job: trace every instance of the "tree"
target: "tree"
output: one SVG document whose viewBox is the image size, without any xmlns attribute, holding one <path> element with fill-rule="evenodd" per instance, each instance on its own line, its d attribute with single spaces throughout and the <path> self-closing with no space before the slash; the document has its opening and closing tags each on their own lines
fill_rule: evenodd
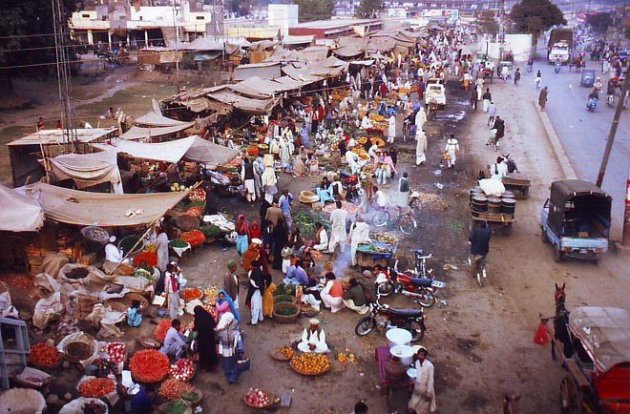
<svg viewBox="0 0 630 414">
<path fill-rule="evenodd" d="M 611 13 L 607 12 L 596 13 L 587 15 L 586 22 L 592 27 L 595 32 L 600 33 L 605 33 L 612 22 L 612 18 Z"/>
<path fill-rule="evenodd" d="M 299 5 L 299 13 L 298 17 L 300 22 L 305 22 L 319 20 L 325 20 L 330 19 L 333 13 L 335 5 L 335 0 L 294 0 L 294 4 Z"/>
<path fill-rule="evenodd" d="M 484 10 L 479 17 L 477 21 L 483 32 L 490 34 L 494 36 L 498 33 L 499 27 L 498 23 L 496 19 L 494 11 L 490 10 Z"/>
<path fill-rule="evenodd" d="M 533 50 L 535 52 L 538 38 L 542 32 L 556 25 L 566 25 L 567 23 L 561 10 L 549 0 L 520 0 L 522 1 L 514 6 L 509 16 L 512 23 L 513 27 L 517 33 L 528 33 L 532 35 L 532 40 Z"/>
<path fill-rule="evenodd" d="M 5 91 L 12 91 L 12 77 L 17 74 L 23 75 L 40 76 L 54 69 L 54 65 L 46 65 L 55 61 L 53 17 L 50 0 L 22 0 L 18 1 L 0 1 L 0 51 L 0 87 Z M 67 21 L 76 5 L 76 0 L 62 0 Z"/>
<path fill-rule="evenodd" d="M 383 6 L 383 0 L 362 0 L 360 5 L 356 12 L 356 16 L 363 18 L 376 18 L 379 12 Z"/>
</svg>

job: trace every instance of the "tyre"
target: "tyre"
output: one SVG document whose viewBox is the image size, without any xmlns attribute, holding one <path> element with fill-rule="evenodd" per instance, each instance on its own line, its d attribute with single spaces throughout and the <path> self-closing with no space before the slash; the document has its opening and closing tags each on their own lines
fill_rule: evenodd
<svg viewBox="0 0 630 414">
<path fill-rule="evenodd" d="M 417 227 L 417 223 L 415 218 L 410 214 L 405 214 L 400 218 L 399 223 L 399 227 L 401 231 L 401 232 L 407 235 L 411 234 L 415 231 Z"/>
<path fill-rule="evenodd" d="M 412 342 L 416 342 L 420 341 L 423 337 L 426 330 L 423 319 L 410 322 L 405 328 L 407 330 L 411 333 L 412 337 Z"/>
<path fill-rule="evenodd" d="M 376 324 L 376 320 L 371 316 L 367 316 L 369 317 L 362 318 L 357 324 L 355 328 L 355 334 L 358 336 L 365 336 L 369 334 L 375 328 Z"/>
<path fill-rule="evenodd" d="M 433 293 L 426 291 L 422 294 L 416 299 L 419 304 L 424 308 L 428 308 L 432 307 L 435 303 L 435 297 Z"/>
<path fill-rule="evenodd" d="M 561 414 L 582 414 L 583 412 L 581 405 L 581 394 L 577 385 L 573 379 L 567 376 L 561 382 L 560 392 L 561 396 Z"/>
<path fill-rule="evenodd" d="M 382 227 L 387 225 L 389 221 L 390 217 L 388 212 L 380 210 L 377 210 L 373 216 L 372 220 L 372 224 L 377 227 Z"/>
<path fill-rule="evenodd" d="M 541 228 L 541 239 L 543 243 L 548 244 L 550 243 L 549 239 L 544 228 Z"/>
<path fill-rule="evenodd" d="M 378 285 L 378 292 L 381 296 L 386 297 L 391 295 L 394 291 L 394 285 L 389 281 L 388 281 Z"/>
</svg>

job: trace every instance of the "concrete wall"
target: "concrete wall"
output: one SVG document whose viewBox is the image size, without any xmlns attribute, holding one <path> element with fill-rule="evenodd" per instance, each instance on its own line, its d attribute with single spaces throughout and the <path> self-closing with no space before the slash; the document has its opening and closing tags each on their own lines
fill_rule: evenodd
<svg viewBox="0 0 630 414">
<path fill-rule="evenodd" d="M 526 62 L 529 58 L 532 47 L 531 43 L 533 37 L 529 34 L 506 34 L 506 40 L 505 51 L 511 51 L 514 57 L 514 62 Z M 486 53 L 486 48 L 491 59 L 499 59 L 500 46 L 498 42 L 479 42 L 479 53 Z"/>
<path fill-rule="evenodd" d="M 298 23 L 298 15 L 299 7 L 298 5 L 282 4 L 270 4 L 268 7 L 268 26 L 280 27 L 283 36 L 288 35 L 290 27 L 295 27 Z"/>
</svg>

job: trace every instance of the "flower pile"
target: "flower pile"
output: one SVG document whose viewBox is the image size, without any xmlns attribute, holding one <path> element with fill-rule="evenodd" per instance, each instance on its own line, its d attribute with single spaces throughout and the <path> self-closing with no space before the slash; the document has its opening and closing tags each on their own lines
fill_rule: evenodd
<svg viewBox="0 0 630 414">
<path fill-rule="evenodd" d="M 148 251 L 144 251 L 137 254 L 134 258 L 133 262 L 134 266 L 138 267 L 143 266 L 153 267 L 157 266 L 157 253 Z"/>
<path fill-rule="evenodd" d="M 133 378 L 140 382 L 151 383 L 161 381 L 168 373 L 170 366 L 168 357 L 156 350 L 143 350 L 135 353 L 130 360 L 130 364 L 129 365 Z"/>
<path fill-rule="evenodd" d="M 58 351 L 55 347 L 46 343 L 38 343 L 32 347 L 30 352 L 29 359 L 30 364 L 42 368 L 53 368 L 59 365 L 61 361 L 61 356 Z"/>
<path fill-rule="evenodd" d="M 183 288 L 181 295 L 185 302 L 188 302 L 197 299 L 201 299 L 203 296 L 203 292 L 201 289 L 197 288 L 185 288 L 184 290 Z"/>
<path fill-rule="evenodd" d="M 194 363 L 191 359 L 183 358 L 178 360 L 175 365 L 171 366 L 169 373 L 169 376 L 181 381 L 186 382 L 191 381 L 194 376 L 196 371 L 196 367 Z"/>
<path fill-rule="evenodd" d="M 182 233 L 180 237 L 184 241 L 190 244 L 193 248 L 203 245 L 206 239 L 204 233 L 199 230 L 195 229 L 187 232 Z"/>
<path fill-rule="evenodd" d="M 126 356 L 126 345 L 121 342 L 111 342 L 106 345 L 103 349 L 109 356 L 109 360 L 113 363 L 117 364 L 123 362 Z"/>
<path fill-rule="evenodd" d="M 158 324 L 155 331 L 155 339 L 162 343 L 163 343 L 168 330 L 170 329 L 171 325 L 171 320 L 169 319 L 162 319 Z"/>
<path fill-rule="evenodd" d="M 193 391 L 194 387 L 184 382 L 174 378 L 169 378 L 164 381 L 160 386 L 158 391 L 158 395 L 166 399 L 171 400 L 175 400 L 179 399 L 182 394 L 188 393 Z"/>
<path fill-rule="evenodd" d="M 84 381 L 80 384 L 78 388 L 79 392 L 83 397 L 92 398 L 101 398 L 115 391 L 116 385 L 111 379 L 107 378 L 92 378 Z"/>
</svg>

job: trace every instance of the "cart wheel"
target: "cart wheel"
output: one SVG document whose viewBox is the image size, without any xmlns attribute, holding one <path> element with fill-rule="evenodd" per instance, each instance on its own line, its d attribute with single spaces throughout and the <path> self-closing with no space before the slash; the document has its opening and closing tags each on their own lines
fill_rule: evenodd
<svg viewBox="0 0 630 414">
<path fill-rule="evenodd" d="M 374 215 L 372 219 L 372 224 L 377 227 L 382 227 L 388 224 L 390 217 L 388 211 L 378 210 Z"/>
<path fill-rule="evenodd" d="M 541 227 L 541 239 L 543 243 L 548 244 L 550 243 L 549 239 L 544 228 Z"/>
<path fill-rule="evenodd" d="M 582 396 L 577 385 L 573 379 L 567 376 L 562 380 L 560 392 L 561 396 L 561 414 L 583 414 L 581 403 Z"/>
</svg>

